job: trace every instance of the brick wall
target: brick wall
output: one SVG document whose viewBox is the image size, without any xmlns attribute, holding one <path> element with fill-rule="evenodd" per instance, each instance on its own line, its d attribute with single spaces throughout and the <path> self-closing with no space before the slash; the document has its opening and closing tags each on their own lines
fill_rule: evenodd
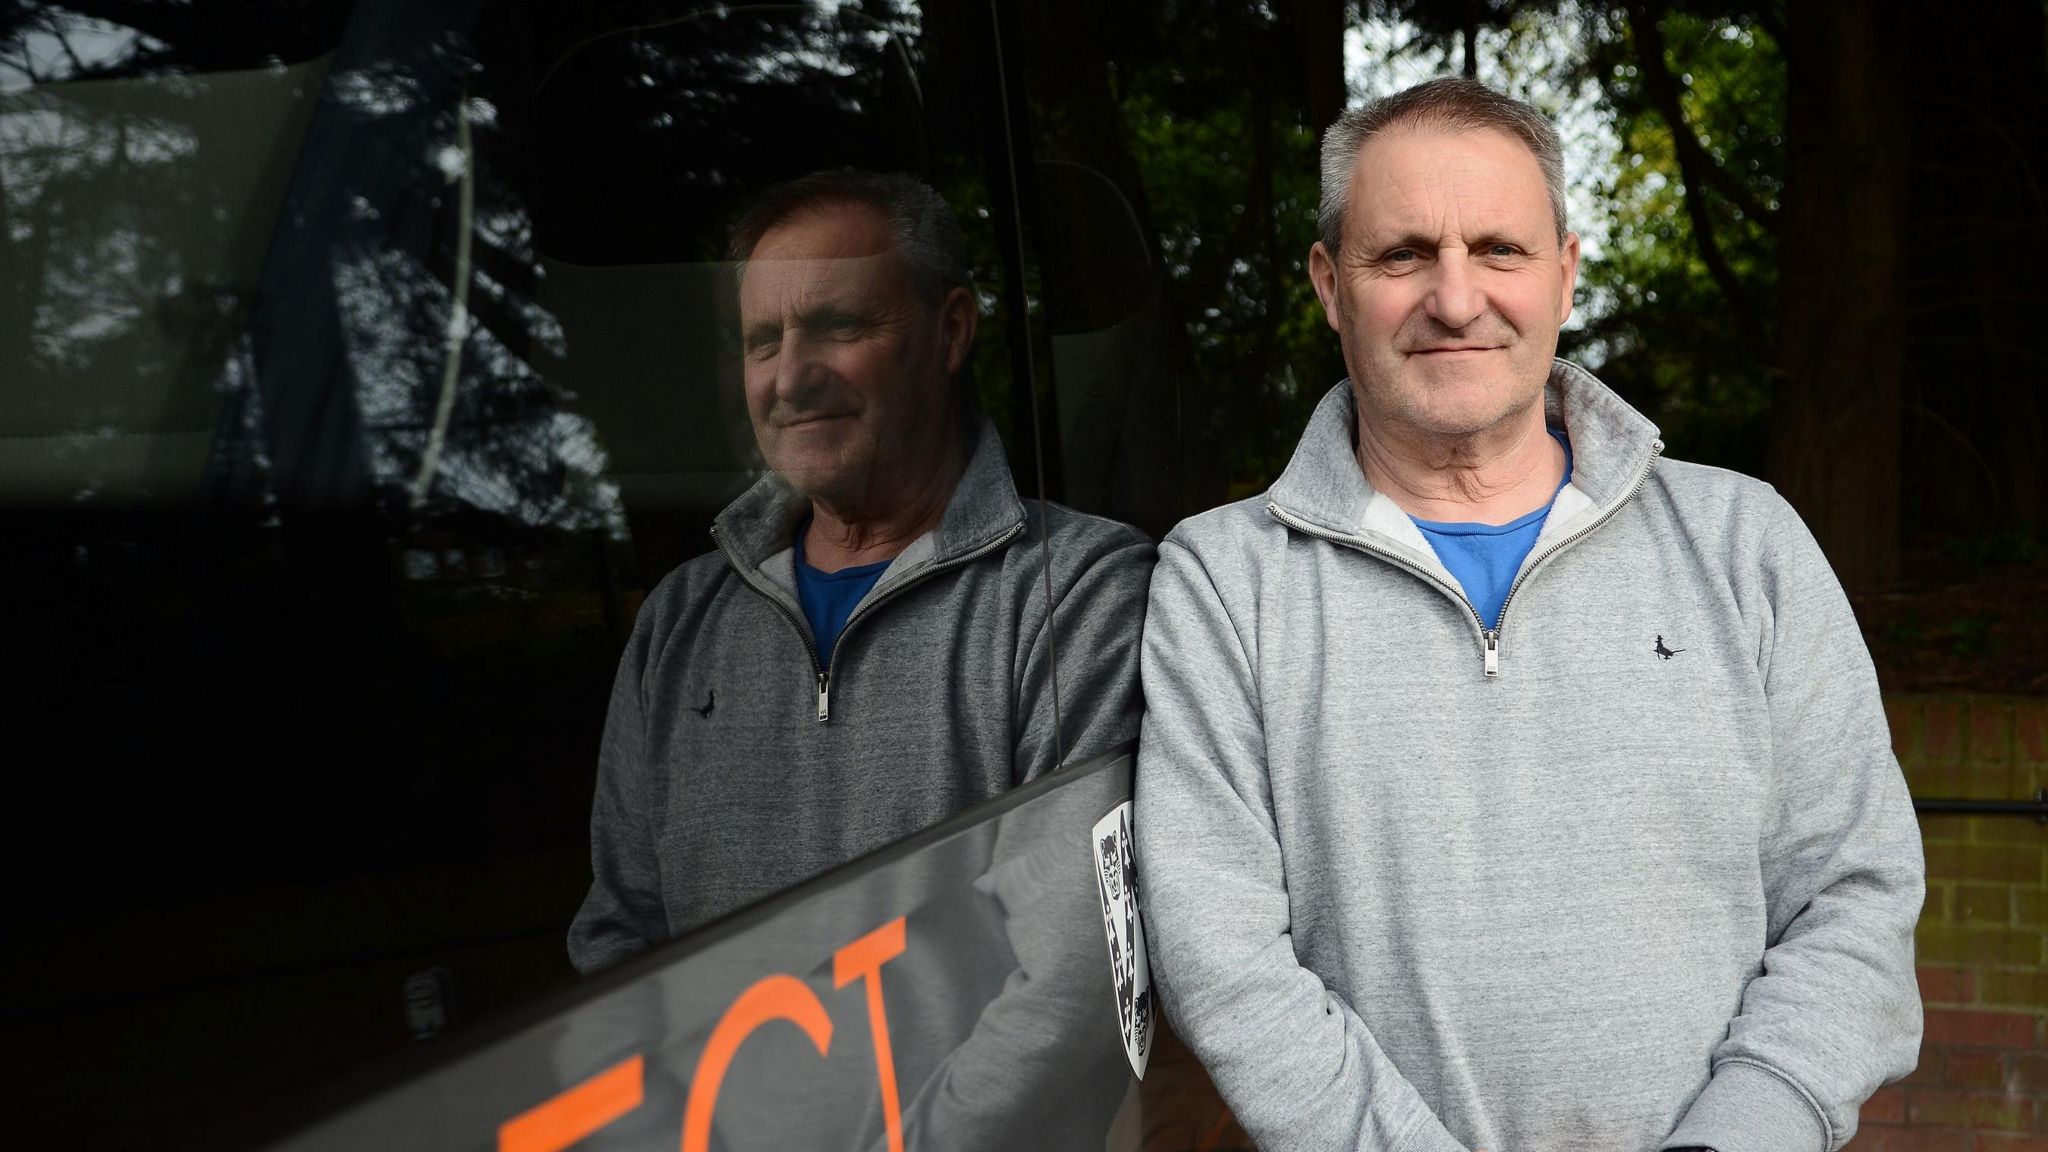
<svg viewBox="0 0 2048 1152">
<path fill-rule="evenodd" d="M 2028 817 L 1935 815 L 1920 818 L 1928 865 L 1928 899 L 1915 936 L 1927 1026 L 1918 1069 L 1907 1080 L 1881 1090 L 1863 1109 L 1861 1130 L 1850 1152 L 2048 1152 L 2048 942 L 2048 830 Z M 1900 695 L 1886 698 L 1896 748 L 1915 797 L 2030 798 L 2048 782 L 2048 699 Z"/>
</svg>

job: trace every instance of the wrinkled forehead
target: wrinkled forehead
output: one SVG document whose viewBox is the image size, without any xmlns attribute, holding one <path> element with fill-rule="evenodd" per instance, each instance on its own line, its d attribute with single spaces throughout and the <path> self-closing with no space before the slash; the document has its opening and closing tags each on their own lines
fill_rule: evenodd
<svg viewBox="0 0 2048 1152">
<path fill-rule="evenodd" d="M 1493 129 L 1448 130 L 1414 126 L 1395 126 L 1367 141 L 1359 150 L 1353 168 L 1347 225 L 1361 235 L 1409 234 L 1436 235 L 1441 228 L 1554 231 L 1554 214 L 1541 164 L 1527 145 L 1507 132 Z"/>
<path fill-rule="evenodd" d="M 740 299 L 743 315 L 783 312 L 821 303 L 894 302 L 909 291 L 903 260 L 879 214 L 864 208 L 829 206 L 799 214 L 765 231 L 741 268 Z"/>
<path fill-rule="evenodd" d="M 780 257 L 751 259 L 741 266 L 740 303 L 742 316 L 779 314 L 827 304 L 847 305 L 858 302 L 871 306 L 899 302 L 908 297 L 908 284 L 900 258 L 892 250 L 879 255 L 835 257 Z"/>
</svg>

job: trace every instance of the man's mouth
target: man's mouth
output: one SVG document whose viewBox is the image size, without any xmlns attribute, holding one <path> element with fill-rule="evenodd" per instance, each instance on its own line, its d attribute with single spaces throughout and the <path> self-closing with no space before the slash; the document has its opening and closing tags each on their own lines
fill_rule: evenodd
<svg viewBox="0 0 2048 1152">
<path fill-rule="evenodd" d="M 779 427 L 786 429 L 794 428 L 836 420 L 853 418 L 853 413 L 833 412 L 835 413 L 823 413 L 807 414 L 778 421 Z"/>
</svg>

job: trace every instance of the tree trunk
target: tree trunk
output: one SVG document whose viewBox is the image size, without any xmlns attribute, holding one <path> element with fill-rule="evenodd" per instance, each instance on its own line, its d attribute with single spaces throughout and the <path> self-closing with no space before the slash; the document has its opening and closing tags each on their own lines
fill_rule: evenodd
<svg viewBox="0 0 2048 1152">
<path fill-rule="evenodd" d="M 1909 538 L 1989 537 L 2048 528 L 2048 477 L 2040 381 L 2048 377 L 2048 352 L 2033 339 L 2043 302 L 2036 268 L 2012 252 L 2014 238 L 2038 235 L 2048 224 L 2042 179 L 2048 172 L 2048 58 L 2042 51 L 2045 18 L 2039 0 L 2000 0 L 1974 6 L 1939 30 L 1943 52 L 1913 54 L 1908 78 L 1909 132 L 1914 143 L 1908 245 L 1926 258 L 1913 267 L 1905 379 L 1907 500 L 1904 514 Z"/>
<path fill-rule="evenodd" d="M 1478 80 L 1477 35 L 1480 17 L 1478 0 L 1467 0 L 1461 24 L 1462 54 L 1462 74 L 1467 79 Z"/>
<path fill-rule="evenodd" d="M 1322 135 L 1347 106 L 1348 94 L 1344 70 L 1343 41 L 1347 0 L 1295 0 L 1291 7 L 1310 124 L 1320 142 Z"/>
<path fill-rule="evenodd" d="M 1781 376 L 1773 397 L 1768 474 L 1807 522 L 1844 583 L 1853 588 L 1884 584 L 1898 577 L 1903 320 L 1898 279 L 1907 169 L 1901 85 L 1903 39 L 1891 7 L 1852 0 L 1808 0 L 1790 5 L 1786 179 L 1781 232 Z"/>
</svg>

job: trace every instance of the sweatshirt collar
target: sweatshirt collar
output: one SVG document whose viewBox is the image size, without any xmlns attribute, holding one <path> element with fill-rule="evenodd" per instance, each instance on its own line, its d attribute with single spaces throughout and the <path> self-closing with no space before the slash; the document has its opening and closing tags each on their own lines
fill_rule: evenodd
<svg viewBox="0 0 2048 1152">
<path fill-rule="evenodd" d="M 969 461 L 950 498 L 938 526 L 911 543 L 884 574 L 884 584 L 933 564 L 941 564 L 977 549 L 1023 524 L 1026 512 L 1017 492 L 998 433 L 986 415 L 977 413 L 972 417 Z M 791 555 L 795 529 L 811 507 L 808 498 L 771 470 L 716 516 L 713 529 L 733 563 L 743 572 L 764 571 L 776 585 L 793 584 L 793 562 L 782 559 Z"/>
<path fill-rule="evenodd" d="M 1287 468 L 1268 492 L 1267 501 L 1277 511 L 1340 536 L 1376 535 L 1415 554 L 1410 559 L 1432 568 L 1440 567 L 1434 552 L 1406 514 L 1387 495 L 1375 491 L 1367 481 L 1355 457 L 1357 411 L 1349 380 L 1341 381 L 1320 401 Z M 1564 429 L 1572 445 L 1574 464 L 1571 480 L 1558 495 L 1538 541 L 1566 533 L 1629 497 L 1660 447 L 1657 427 L 1580 366 L 1555 359 L 1545 390 L 1546 421 Z"/>
</svg>

